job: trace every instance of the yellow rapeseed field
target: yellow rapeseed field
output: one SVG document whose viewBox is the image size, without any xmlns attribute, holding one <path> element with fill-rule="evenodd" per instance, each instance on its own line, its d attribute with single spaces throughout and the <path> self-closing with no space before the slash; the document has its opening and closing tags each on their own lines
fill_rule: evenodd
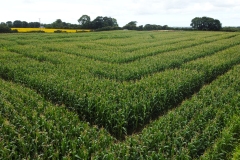
<svg viewBox="0 0 240 160">
<path fill-rule="evenodd" d="M 86 29 L 82 30 L 76 29 L 53 29 L 37 28 L 11 28 L 11 30 L 17 30 L 17 31 L 22 33 L 31 32 L 43 31 L 47 33 L 53 33 L 58 31 L 70 33 L 83 32 L 90 32 L 90 30 Z"/>
</svg>

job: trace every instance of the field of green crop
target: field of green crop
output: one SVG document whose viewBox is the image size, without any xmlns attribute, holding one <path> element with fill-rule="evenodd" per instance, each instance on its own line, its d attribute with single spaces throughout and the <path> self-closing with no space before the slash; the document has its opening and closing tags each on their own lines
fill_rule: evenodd
<svg viewBox="0 0 240 160">
<path fill-rule="evenodd" d="M 157 159 L 240 159 L 240 37 L 240 33 L 214 32 L 158 32 L 115 31 L 111 32 L 97 32 L 73 34 L 34 34 L 0 34 L 0 159 Z"/>
</svg>

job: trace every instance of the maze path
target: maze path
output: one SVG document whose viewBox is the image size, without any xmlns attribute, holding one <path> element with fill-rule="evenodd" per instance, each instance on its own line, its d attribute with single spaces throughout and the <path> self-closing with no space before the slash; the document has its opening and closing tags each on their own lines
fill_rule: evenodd
<svg viewBox="0 0 240 160">
<path fill-rule="evenodd" d="M 233 151 L 238 145 L 240 140 L 239 133 L 240 122 L 239 97 L 239 89 L 240 78 L 239 74 L 240 70 L 240 65 L 238 65 L 209 84 L 204 86 L 201 90 L 176 108 L 154 121 L 144 128 L 142 132 L 131 136 L 128 136 L 125 141 L 119 143 L 115 143 L 103 151 L 96 153 L 94 157 L 101 158 L 120 159 L 127 157 L 130 159 L 187 159 L 199 159 L 200 157 L 204 159 L 229 159 L 233 156 L 237 157 L 237 151 Z"/>
<path fill-rule="evenodd" d="M 214 46 L 214 51 L 206 54 L 205 51 L 200 54 L 198 48 L 193 47 L 188 49 L 196 50 L 195 54 L 203 55 L 188 61 L 183 61 L 179 66 L 159 72 L 144 75 L 140 80 L 130 81 L 117 81 L 116 79 L 100 78 L 89 72 L 89 67 L 95 65 L 96 69 L 105 62 L 98 63 L 91 59 L 56 51 L 48 52 L 43 48 L 27 44 L 27 38 L 21 44 L 21 40 L 11 42 L 6 38 L 0 39 L 0 77 L 11 82 L 0 81 L 1 130 L 0 135 L 0 148 L 4 148 L 0 151 L 0 157 L 13 158 L 17 159 L 37 157 L 44 158 L 55 157 L 95 159 L 103 158 L 116 159 L 123 159 L 125 155 L 133 159 L 139 158 L 168 159 L 174 158 L 191 159 L 200 157 L 205 158 L 213 157 L 218 158 L 225 158 L 232 155 L 222 153 L 227 141 L 233 144 L 227 148 L 229 153 L 233 153 L 239 139 L 236 135 L 239 131 L 240 126 L 239 113 L 239 73 L 240 54 L 239 35 L 231 34 L 223 34 L 224 39 L 212 42 L 209 46 Z M 97 41 L 108 42 L 100 37 L 112 37 L 105 34 L 99 37 L 85 37 Z M 119 139 L 126 138 L 124 142 L 118 141 L 107 133 L 105 129 Z M 183 49 L 179 53 L 185 55 L 192 50 Z M 57 36 L 47 34 L 46 36 L 55 39 Z M 150 58 L 141 62 L 151 63 Z M 126 34 L 117 38 L 130 37 Z M 32 136 L 36 140 L 32 144 Z M 46 101 L 54 102 L 55 106 Z M 34 89 L 36 93 L 26 88 Z M 76 40 L 78 35 L 73 35 Z M 38 40 L 44 40 L 43 36 Z M 65 107 L 72 111 L 67 111 Z M 124 64 L 118 65 L 116 68 Z"/>
<path fill-rule="evenodd" d="M 239 63 L 240 59 L 239 50 L 239 45 L 233 46 L 209 56 L 184 64 L 177 69 L 166 70 L 143 78 L 139 81 L 119 82 L 109 79 L 100 79 L 89 73 L 87 67 L 96 65 L 94 61 L 88 61 L 86 58 L 81 61 L 74 56 L 61 54 L 56 58 L 58 63 L 50 63 L 58 53 L 50 52 L 49 57 L 45 57 L 46 61 L 41 59 L 29 58 L 22 54 L 17 54 L 3 50 L 1 53 L 0 66 L 1 77 L 5 79 L 11 80 L 25 85 L 36 90 L 46 98 L 57 104 L 64 104 L 71 109 L 76 111 L 80 116 L 81 119 L 100 126 L 104 126 L 108 131 L 117 137 L 121 137 L 136 131 L 140 127 L 148 124 L 150 120 L 159 115 L 164 113 L 179 103 L 187 97 L 191 95 L 205 83 L 211 81 L 228 70 L 233 66 Z M 37 48 L 33 48 L 32 52 L 37 56 Z M 26 45 L 23 45 L 22 51 L 24 52 Z M 231 38 L 238 38 L 238 36 L 234 36 Z M 232 41 L 229 42 L 225 41 L 231 45 Z"/>
</svg>

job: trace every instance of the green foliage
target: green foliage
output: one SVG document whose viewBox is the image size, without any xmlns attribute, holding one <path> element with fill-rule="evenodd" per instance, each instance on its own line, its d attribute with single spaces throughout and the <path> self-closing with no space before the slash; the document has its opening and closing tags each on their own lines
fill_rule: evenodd
<svg viewBox="0 0 240 160">
<path fill-rule="evenodd" d="M 91 20 L 90 16 L 86 15 L 82 15 L 78 20 L 79 24 L 80 24 L 81 28 L 86 29 L 95 29 L 97 31 L 115 30 L 119 29 L 118 27 L 117 20 L 115 18 L 98 16 L 92 21 Z"/>
<path fill-rule="evenodd" d="M 91 20 L 90 16 L 86 15 L 82 15 L 78 20 L 78 21 L 81 26 L 81 28 L 89 29 L 90 27 Z"/>
<path fill-rule="evenodd" d="M 193 29 L 202 30 L 217 31 L 219 31 L 222 27 L 222 25 L 220 21 L 219 20 L 208 17 L 194 17 L 196 18 L 192 19 L 190 26 L 192 26 Z"/>
<path fill-rule="evenodd" d="M 63 23 L 61 19 L 57 19 L 56 21 L 52 23 L 52 27 L 54 28 L 61 29 L 66 27 L 67 25 L 64 21 Z M 56 30 L 58 31 L 56 33 L 60 32 L 60 30 Z"/>
<path fill-rule="evenodd" d="M 13 23 L 13 27 L 20 28 L 22 27 L 22 22 L 19 20 L 15 20 Z"/>
<path fill-rule="evenodd" d="M 161 30 L 164 28 L 160 25 L 155 25 L 147 24 L 144 26 L 144 30 Z"/>
<path fill-rule="evenodd" d="M 10 82 L 0 81 L 0 125 L 0 156 L 4 159 L 100 159 L 208 159 L 214 158 L 229 159 L 233 154 L 236 158 L 239 139 L 239 107 L 240 37 L 239 33 L 215 32 L 154 32 L 115 31 L 111 32 L 93 32 L 85 34 L 30 34 L 2 34 L 0 41 L 0 77 Z"/>
<path fill-rule="evenodd" d="M 26 33 L 45 33 L 45 31 L 41 30 L 36 31 L 38 30 L 34 31 L 30 31 Z"/>
<path fill-rule="evenodd" d="M 0 80 L 0 120 L 1 124 L 0 131 L 0 155 L 1 159 L 59 159 L 63 158 L 70 159 L 74 158 L 85 159 L 91 158 L 91 154 L 108 146 L 113 140 L 104 129 L 100 129 L 96 127 L 90 127 L 87 123 L 79 121 L 78 116 L 74 113 L 67 111 L 64 106 L 54 106 L 45 100 L 35 92 L 19 85 Z"/>
<path fill-rule="evenodd" d="M 117 20 L 113 18 L 109 17 L 105 17 L 99 16 L 95 18 L 90 24 L 91 29 L 99 29 L 109 27 L 118 27 Z"/>
<path fill-rule="evenodd" d="M 54 33 L 66 33 L 66 31 L 59 30 L 55 30 Z"/>
<path fill-rule="evenodd" d="M 119 63 L 123 65 L 104 63 L 100 63 L 98 68 L 92 67 L 91 72 L 98 76 L 112 79 L 116 79 L 120 81 L 129 80 L 140 79 L 144 76 L 160 71 L 171 68 L 179 67 L 182 63 L 196 59 L 202 57 L 213 54 L 224 49 L 228 48 L 240 43 L 239 40 L 239 36 L 235 37 L 234 35 L 226 35 L 221 37 L 217 36 L 207 37 L 201 40 L 201 36 L 193 35 L 193 37 L 183 37 L 177 38 L 177 34 L 176 37 L 172 39 L 159 42 L 153 42 L 149 44 L 144 45 L 144 44 L 128 46 L 125 51 L 119 50 L 120 54 L 106 54 L 104 55 L 94 54 L 94 60 L 95 59 L 108 62 Z M 147 63 L 151 60 L 151 64 Z M 155 40 L 159 39 L 156 36 Z M 93 57 L 88 54 L 88 57 Z M 146 49 L 148 50 L 146 54 Z"/>
<path fill-rule="evenodd" d="M 238 27 L 224 27 L 220 30 L 222 31 L 231 32 L 240 32 L 240 28 Z"/>
<path fill-rule="evenodd" d="M 124 26 L 123 25 L 123 29 L 133 30 L 137 30 L 137 21 L 132 21 L 130 22 Z"/>
<path fill-rule="evenodd" d="M 236 147 L 235 151 L 234 151 L 232 160 L 236 160 L 240 159 L 240 145 L 237 146 L 239 147 Z"/>
<path fill-rule="evenodd" d="M 108 27 L 104 27 L 94 30 L 97 31 L 106 31 L 117 30 L 121 30 L 121 28 L 120 27 L 116 27 L 106 26 Z"/>
<path fill-rule="evenodd" d="M 0 33 L 10 33 L 11 32 L 11 28 L 10 28 L 5 24 L 0 24 Z"/>
<path fill-rule="evenodd" d="M 11 28 L 13 25 L 12 21 L 8 21 L 7 20 L 6 25 Z"/>
<path fill-rule="evenodd" d="M 11 21 L 8 21 L 7 23 L 9 27 L 18 28 L 29 28 L 27 27 L 32 28 L 39 28 L 40 27 L 40 23 L 38 22 L 29 22 L 29 23 L 25 21 L 17 20 L 15 20 L 12 24 Z"/>
<path fill-rule="evenodd" d="M 237 157 L 238 150 L 234 151 L 234 149 L 239 143 L 240 139 L 239 135 L 240 123 L 239 96 L 238 92 L 240 79 L 239 75 L 240 69 L 239 65 L 232 70 L 218 78 L 210 84 L 205 86 L 196 94 L 190 99 L 185 101 L 177 108 L 160 117 L 149 125 L 143 129 L 141 133 L 127 137 L 125 141 L 120 143 L 116 143 L 104 151 L 98 152 L 94 156 L 100 158 L 105 157 L 115 159 L 123 159 L 127 157 L 127 159 L 206 159 L 231 159 L 231 153 L 234 152 L 234 156 Z"/>
</svg>

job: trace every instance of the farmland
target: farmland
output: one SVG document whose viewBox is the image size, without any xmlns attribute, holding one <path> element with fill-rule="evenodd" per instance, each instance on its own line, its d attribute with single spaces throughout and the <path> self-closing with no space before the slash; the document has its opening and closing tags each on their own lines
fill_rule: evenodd
<svg viewBox="0 0 240 160">
<path fill-rule="evenodd" d="M 81 32 L 90 32 L 90 30 L 82 29 L 81 30 L 77 29 L 78 30 L 74 29 L 55 29 L 39 28 L 12 28 L 10 29 L 14 31 L 15 30 L 16 30 L 21 33 L 24 33 L 37 32 L 51 33 L 58 32 L 72 33 Z"/>
<path fill-rule="evenodd" d="M 113 32 L 94 32 L 74 34 L 35 34 L 2 34 L 0 38 L 0 122 L 0 159 L 60 159 L 64 158 L 69 159 L 230 159 L 239 157 L 240 129 L 240 34 L 223 32 L 151 32 L 115 31 Z"/>
</svg>

